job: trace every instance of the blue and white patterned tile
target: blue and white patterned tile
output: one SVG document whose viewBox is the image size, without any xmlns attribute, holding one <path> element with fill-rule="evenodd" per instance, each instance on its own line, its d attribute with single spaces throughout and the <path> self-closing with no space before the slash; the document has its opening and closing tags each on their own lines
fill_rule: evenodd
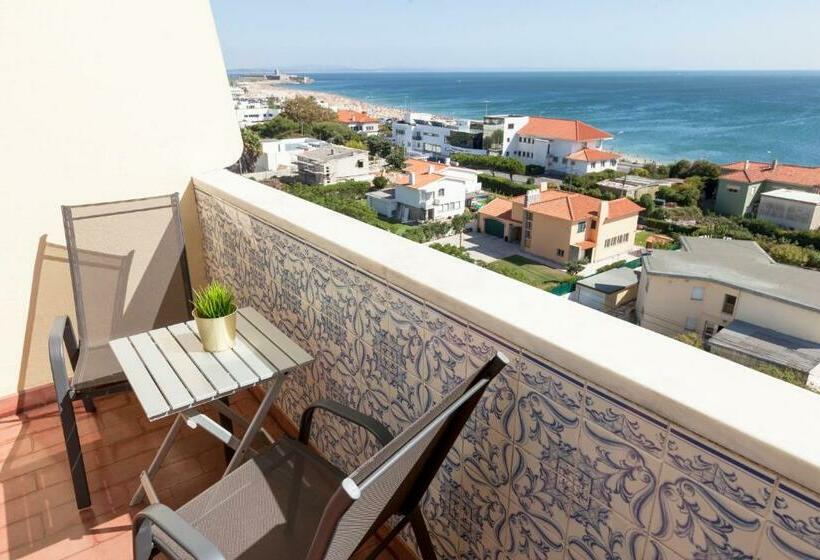
<svg viewBox="0 0 820 560">
<path fill-rule="evenodd" d="M 585 396 L 585 409 L 584 413 L 586 418 L 646 452 L 658 458 L 663 457 L 668 424 L 658 417 L 623 399 L 617 397 L 601 388 L 588 384 Z"/>
<path fill-rule="evenodd" d="M 637 530 L 633 524 L 607 508 L 602 504 L 593 500 L 589 506 L 582 508 L 576 508 L 570 517 L 567 533 L 566 558 L 573 560 L 641 560 L 647 540 L 645 533 Z"/>
<path fill-rule="evenodd" d="M 764 535 L 755 558 L 761 560 L 766 560 L 774 558 L 788 560 L 820 560 L 820 550 L 790 533 L 768 521 L 764 531 Z"/>
<path fill-rule="evenodd" d="M 820 497 L 788 481 L 781 481 L 775 491 L 773 504 L 769 519 L 783 529 L 815 550 L 815 554 L 820 555 Z"/>
<path fill-rule="evenodd" d="M 354 301 L 354 307 L 351 323 L 348 327 L 355 335 L 359 339 L 372 346 L 375 344 L 375 337 L 377 332 L 387 330 L 387 294 L 389 289 L 386 284 L 368 274 L 358 270 L 350 277 L 353 281 L 352 290 Z"/>
<path fill-rule="evenodd" d="M 585 419 L 583 423 L 579 443 L 579 468 L 591 478 L 591 497 L 601 503 L 640 528 L 648 527 L 661 468 L 661 462 L 644 451 Z"/>
<path fill-rule="evenodd" d="M 422 337 L 422 350 L 419 356 L 419 364 L 416 368 L 419 378 L 444 396 L 466 378 L 467 362 L 467 341 L 468 329 L 467 324 L 445 313 L 428 306 L 423 310 Z"/>
<path fill-rule="evenodd" d="M 521 356 L 522 365 L 519 369 L 520 381 L 555 403 L 580 415 L 583 405 L 584 384 L 582 380 L 540 357 L 524 351 Z"/>
<path fill-rule="evenodd" d="M 518 386 L 518 395 L 511 424 L 510 435 L 523 450 L 549 464 L 565 463 L 574 465 L 577 461 L 577 453 L 580 430 L 580 418 L 578 412 L 563 407 L 522 382 Z"/>
<path fill-rule="evenodd" d="M 663 545 L 684 558 L 752 559 L 756 551 L 763 527 L 762 519 L 744 507 L 716 493 L 668 464 L 664 464 L 658 489 L 658 497 L 652 518 L 651 535 Z"/>
<path fill-rule="evenodd" d="M 458 558 L 461 550 L 465 547 L 461 535 L 462 521 L 470 515 L 470 508 L 461 485 L 462 471 L 462 454 L 461 447 L 463 440 L 459 439 L 450 451 L 425 495 L 422 508 L 437 553 L 440 558 Z"/>
<path fill-rule="evenodd" d="M 730 452 L 706 441 L 692 433 L 674 426 L 670 432 L 667 445 L 667 455 L 665 461 L 695 480 L 721 495 L 762 515 L 768 506 L 773 489 L 775 475 L 770 472 L 741 458 Z"/>
</svg>

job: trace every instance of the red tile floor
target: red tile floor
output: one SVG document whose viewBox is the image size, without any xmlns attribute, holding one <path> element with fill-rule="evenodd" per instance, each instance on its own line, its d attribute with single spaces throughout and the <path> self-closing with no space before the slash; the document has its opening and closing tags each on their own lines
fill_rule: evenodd
<svg viewBox="0 0 820 560">
<path fill-rule="evenodd" d="M 82 511 L 76 509 L 59 418 L 55 404 L 30 410 L 19 415 L 0 418 L 0 558 L 102 558 L 106 560 L 131 558 L 131 518 L 143 505 L 131 509 L 127 504 L 136 486 L 138 474 L 146 468 L 160 444 L 172 419 L 149 423 L 136 400 L 129 392 L 96 399 L 97 414 L 86 413 L 79 402 L 75 407 L 92 498 L 92 508 Z M 184 428 L 153 483 L 161 501 L 173 508 L 180 506 L 217 480 L 225 466 L 223 449 L 216 439 L 201 430 Z M 258 402 L 252 394 L 244 393 L 232 398 L 232 406 L 248 418 L 252 415 Z M 271 419 L 265 427 L 274 438 L 283 432 Z M 379 559 L 391 560 L 395 557 L 385 552 Z"/>
</svg>

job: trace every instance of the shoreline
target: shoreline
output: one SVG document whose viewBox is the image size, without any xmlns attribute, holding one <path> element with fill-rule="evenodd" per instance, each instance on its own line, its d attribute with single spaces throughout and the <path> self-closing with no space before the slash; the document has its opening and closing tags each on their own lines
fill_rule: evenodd
<svg viewBox="0 0 820 560">
<path fill-rule="evenodd" d="M 292 88 L 302 84 L 286 84 L 265 80 L 258 80 L 248 81 L 236 80 L 236 85 L 244 88 L 248 96 L 254 98 L 263 98 L 274 97 L 281 100 L 286 100 L 301 96 L 314 98 L 335 110 L 343 109 L 363 112 L 380 119 L 401 120 L 407 112 L 403 109 L 370 102 L 344 95 L 310 89 Z M 621 153 L 623 162 L 635 165 L 654 163 L 658 165 L 668 165 L 674 161 L 663 161 L 635 154 Z M 445 120 L 457 120 L 452 116 L 433 114 L 434 118 Z"/>
</svg>

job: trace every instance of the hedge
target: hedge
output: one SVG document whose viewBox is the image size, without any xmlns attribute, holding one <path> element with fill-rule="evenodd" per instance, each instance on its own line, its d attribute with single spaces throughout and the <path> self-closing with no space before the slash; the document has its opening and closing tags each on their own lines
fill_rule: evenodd
<svg viewBox="0 0 820 560">
<path fill-rule="evenodd" d="M 545 174 L 545 167 L 540 165 L 529 164 L 525 168 L 525 174 L 529 176 L 539 176 Z"/>
<path fill-rule="evenodd" d="M 516 196 L 525 194 L 529 190 L 533 188 L 532 186 L 515 182 L 505 178 L 484 174 L 480 174 L 479 179 L 483 190 L 510 196 Z"/>
<path fill-rule="evenodd" d="M 639 217 L 639 223 L 647 227 L 666 233 L 689 234 L 693 233 L 697 228 L 697 226 L 688 226 L 671 223 L 664 220 L 655 218 Z"/>
</svg>

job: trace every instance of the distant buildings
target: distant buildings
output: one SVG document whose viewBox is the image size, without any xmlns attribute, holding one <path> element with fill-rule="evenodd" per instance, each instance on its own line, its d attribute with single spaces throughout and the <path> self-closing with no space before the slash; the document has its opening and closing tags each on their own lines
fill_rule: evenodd
<svg viewBox="0 0 820 560">
<path fill-rule="evenodd" d="M 574 120 L 529 116 L 505 115 L 485 117 L 485 137 L 495 138 L 488 141 L 488 145 L 495 143 L 502 155 L 515 158 L 525 164 L 543 166 L 545 170 L 562 174 L 579 175 L 611 169 L 616 170 L 620 154 L 604 150 L 604 142 L 613 138 L 611 134 L 578 120 Z"/>
<path fill-rule="evenodd" d="M 781 189 L 795 190 L 816 193 L 820 193 L 820 167 L 810 167 L 777 163 L 776 160 L 770 163 L 743 161 L 722 166 L 722 173 L 719 179 L 715 209 L 717 213 L 738 216 L 756 216 L 760 195 L 765 192 Z"/>
<path fill-rule="evenodd" d="M 813 230 L 820 229 L 820 194 L 811 192 L 783 189 L 778 189 L 773 191 L 763 192 L 760 196 L 760 200 L 757 212 L 757 217 L 774 223 L 784 228 L 796 230 Z"/>
<path fill-rule="evenodd" d="M 280 113 L 279 109 L 269 107 L 266 100 L 237 99 L 234 106 L 237 120 L 240 126 L 243 127 L 272 119 Z"/>
<path fill-rule="evenodd" d="M 477 171 L 413 159 L 408 159 L 403 173 L 389 174 L 392 184 L 389 188 L 367 193 L 368 204 L 379 214 L 402 222 L 421 222 L 451 218 L 464 212 L 467 199 L 480 190 Z"/>
<path fill-rule="evenodd" d="M 404 148 L 409 155 L 417 156 L 446 158 L 455 153 L 470 153 L 483 154 L 483 124 L 479 121 L 464 119 L 460 120 L 440 119 L 426 113 L 414 113 L 408 112 L 402 119 L 392 123 L 392 139 L 393 143 Z"/>
<path fill-rule="evenodd" d="M 721 239 L 681 237 L 682 251 L 656 251 L 643 258 L 643 269 L 638 290 L 637 317 L 641 326 L 672 336 L 688 331 L 702 335 L 711 351 L 750 365 L 770 363 L 809 373 L 820 361 L 820 272 L 776 263 L 754 242 Z"/>
<path fill-rule="evenodd" d="M 586 277 L 578 281 L 571 297 L 573 301 L 600 311 L 627 319 L 632 319 L 629 314 L 634 314 L 634 302 L 637 298 L 639 275 L 638 271 L 627 267 L 620 267 Z"/>
<path fill-rule="evenodd" d="M 327 142 L 313 138 L 302 137 L 304 138 L 271 139 L 261 139 L 262 153 L 256 162 L 254 172 L 281 172 L 285 174 L 291 174 L 296 171 L 296 162 L 299 155 L 311 150 L 327 145 Z"/>
<path fill-rule="evenodd" d="M 367 151 L 330 144 L 308 151 L 304 152 L 297 156 L 297 165 L 299 181 L 306 184 L 321 185 L 334 183 L 346 180 L 357 180 L 370 181 L 373 177 Z"/>
<path fill-rule="evenodd" d="M 682 179 L 654 179 L 633 175 L 626 175 L 615 179 L 603 180 L 595 184 L 602 191 L 612 193 L 619 197 L 624 197 L 636 200 L 640 199 L 643 195 L 648 194 L 654 197 L 656 193 L 661 187 L 670 186 L 673 184 L 684 182 Z"/>
<path fill-rule="evenodd" d="M 553 261 L 564 263 L 574 260 L 586 259 L 591 263 L 626 254 L 633 248 L 638 216 L 642 208 L 631 200 L 624 198 L 611 201 L 605 201 L 585 195 L 557 190 L 547 190 L 533 189 L 526 194 L 512 199 L 496 198 L 479 210 L 478 227 L 484 233 L 500 237 L 509 242 L 520 244 L 524 250 Z"/>
<path fill-rule="evenodd" d="M 351 129 L 355 131 L 369 136 L 377 134 L 379 129 L 379 120 L 363 112 L 354 111 L 352 110 L 341 109 L 337 111 L 337 121 L 346 125 Z"/>
</svg>

